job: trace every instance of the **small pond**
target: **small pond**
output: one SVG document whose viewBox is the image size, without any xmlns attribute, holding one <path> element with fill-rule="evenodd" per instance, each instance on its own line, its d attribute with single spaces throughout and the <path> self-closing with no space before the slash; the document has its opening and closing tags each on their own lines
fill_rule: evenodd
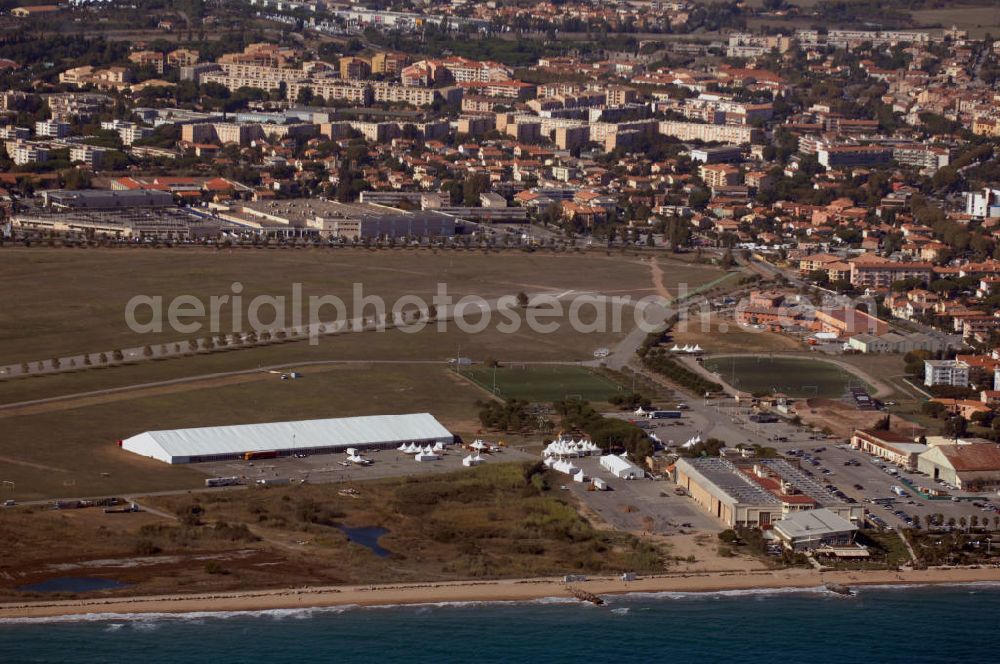
<svg viewBox="0 0 1000 664">
<path fill-rule="evenodd" d="M 81 593 L 126 588 L 128 584 L 113 579 L 97 577 L 59 577 L 36 583 L 19 586 L 17 590 L 31 592 L 52 592 Z"/>
<path fill-rule="evenodd" d="M 350 527 L 341 525 L 337 528 L 345 533 L 350 541 L 365 547 L 380 557 L 388 557 L 393 553 L 379 545 L 379 539 L 389 530 L 378 527 Z"/>
</svg>

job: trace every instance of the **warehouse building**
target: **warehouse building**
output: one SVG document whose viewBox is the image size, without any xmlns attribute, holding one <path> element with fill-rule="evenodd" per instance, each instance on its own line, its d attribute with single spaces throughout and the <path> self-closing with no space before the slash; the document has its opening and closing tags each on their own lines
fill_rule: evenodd
<svg viewBox="0 0 1000 664">
<path fill-rule="evenodd" d="M 918 456 L 917 470 L 928 475 L 935 480 L 942 480 L 960 489 L 968 491 L 981 491 L 1000 487 L 1000 446 L 991 442 L 971 442 L 957 441 L 956 444 L 937 444 Z"/>
<path fill-rule="evenodd" d="M 144 432 L 119 442 L 120 447 L 130 452 L 172 464 L 290 456 L 294 454 L 313 454 L 343 452 L 350 448 L 364 450 L 395 448 L 404 443 L 423 445 L 454 442 L 454 436 L 429 413 L 369 416 L 167 430 Z"/>
<path fill-rule="evenodd" d="M 782 503 L 773 495 L 737 471 L 733 464 L 721 458 L 680 458 L 676 465 L 676 484 L 681 487 L 705 510 L 728 527 L 761 527 L 768 526 L 782 517 Z"/>
<path fill-rule="evenodd" d="M 849 521 L 856 522 L 864 516 L 863 505 L 849 503 L 839 498 L 814 478 L 786 461 L 777 459 L 761 459 L 746 463 L 720 458 L 681 458 L 675 466 L 675 480 L 700 506 L 729 527 L 754 527 L 769 528 L 780 519 L 797 512 L 823 508 Z"/>
</svg>

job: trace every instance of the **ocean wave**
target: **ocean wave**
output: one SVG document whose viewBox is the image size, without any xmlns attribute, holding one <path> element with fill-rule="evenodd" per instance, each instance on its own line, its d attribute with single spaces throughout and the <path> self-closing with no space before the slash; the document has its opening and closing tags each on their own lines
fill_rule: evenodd
<svg viewBox="0 0 1000 664">
<path fill-rule="evenodd" d="M 198 624 L 213 620 L 244 619 L 303 620 L 323 615 L 334 615 L 352 611 L 410 610 L 418 614 L 427 613 L 437 609 L 457 609 L 512 605 L 550 605 L 557 606 L 574 605 L 581 608 L 601 608 L 565 595 L 523 600 L 450 601 L 394 604 L 322 606 L 251 610 L 171 612 L 139 612 L 131 613 L 103 612 L 41 617 L 0 618 L 0 625 L 25 625 L 55 623 L 108 623 L 106 631 L 117 631 L 125 627 L 133 629 L 156 629 L 158 623 L 179 623 Z M 614 613 L 621 615 L 629 612 L 628 604 L 645 601 L 739 598 L 762 598 L 778 595 L 809 595 L 840 596 L 823 586 L 806 587 L 771 587 L 707 591 L 667 591 L 614 593 L 600 596 Z M 919 583 L 852 585 L 852 590 L 859 594 L 874 592 L 948 587 L 953 588 L 968 588 L 970 592 L 1000 589 L 1000 582 L 990 581 L 946 583 Z"/>
<path fill-rule="evenodd" d="M 156 623 L 165 622 L 200 624 L 210 620 L 222 620 L 244 618 L 259 618 L 275 620 L 304 620 L 323 614 L 338 614 L 350 611 L 367 610 L 365 611 L 411 609 L 418 614 L 426 614 L 437 608 L 470 608 L 507 605 L 557 605 L 582 604 L 575 598 L 554 596 L 527 600 L 450 601 L 395 604 L 321 606 L 254 610 L 235 610 L 176 612 L 139 612 L 131 613 L 101 612 L 42 617 L 0 618 L 0 625 L 91 622 L 109 622 L 108 631 L 120 629 L 124 626 L 136 627 L 142 625 L 155 628 Z"/>
</svg>

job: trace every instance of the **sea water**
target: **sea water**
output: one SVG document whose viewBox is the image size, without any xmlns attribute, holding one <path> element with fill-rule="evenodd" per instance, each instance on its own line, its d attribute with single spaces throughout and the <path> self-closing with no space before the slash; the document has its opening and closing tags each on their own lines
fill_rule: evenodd
<svg viewBox="0 0 1000 664">
<path fill-rule="evenodd" d="M 868 663 L 965 662 L 994 662 L 1000 649 L 1000 587 L 993 585 L 958 585 L 954 586 L 861 588 L 855 597 L 844 597 L 822 590 L 737 591 L 703 594 L 667 593 L 609 597 L 603 608 L 560 598 L 530 602 L 438 604 L 372 608 L 351 607 L 244 612 L 143 615 L 110 615 L 51 619 L 0 621 L 0 662 L 14 664 L 37 662 L 95 663 L 141 661 L 145 664 L 172 664 L 186 662 L 378 662 L 662 662 L 815 663 L 859 661 Z"/>
</svg>

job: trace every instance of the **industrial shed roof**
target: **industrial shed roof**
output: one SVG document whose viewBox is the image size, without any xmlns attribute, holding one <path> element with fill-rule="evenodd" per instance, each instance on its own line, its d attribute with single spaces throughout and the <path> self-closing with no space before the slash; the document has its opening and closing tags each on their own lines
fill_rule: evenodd
<svg viewBox="0 0 1000 664">
<path fill-rule="evenodd" d="M 452 441 L 453 435 L 429 413 L 368 416 L 182 429 L 144 432 L 122 441 L 122 449 L 169 463 L 186 463 L 193 457 L 207 457 L 239 454 L 252 451 L 290 451 L 298 449 L 333 448 L 442 439 Z"/>
</svg>

